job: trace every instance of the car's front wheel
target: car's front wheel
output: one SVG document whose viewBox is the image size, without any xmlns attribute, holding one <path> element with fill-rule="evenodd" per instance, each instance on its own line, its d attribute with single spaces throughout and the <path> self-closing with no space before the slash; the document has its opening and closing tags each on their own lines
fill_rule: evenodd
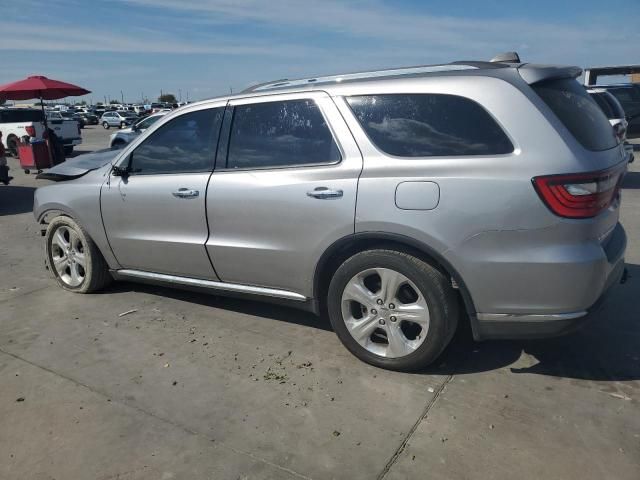
<svg viewBox="0 0 640 480">
<path fill-rule="evenodd" d="M 327 305 L 332 326 L 343 344 L 356 356 L 367 363 L 392 370 L 411 371 L 419 370 L 434 362 L 450 341 L 456 329 L 458 317 L 458 304 L 456 296 L 445 275 L 435 268 L 417 257 L 393 250 L 369 250 L 358 253 L 346 260 L 336 271 L 329 286 Z"/>
<path fill-rule="evenodd" d="M 105 129 L 109 129 L 110 127 L 109 123 L 105 121 L 102 124 L 103 128 Z"/>
<path fill-rule="evenodd" d="M 112 279 L 106 263 L 96 245 L 82 227 L 69 217 L 61 216 L 54 218 L 49 224 L 45 235 L 46 265 L 60 286 L 64 289 L 79 293 L 89 293 L 97 291 L 109 284 Z"/>
</svg>

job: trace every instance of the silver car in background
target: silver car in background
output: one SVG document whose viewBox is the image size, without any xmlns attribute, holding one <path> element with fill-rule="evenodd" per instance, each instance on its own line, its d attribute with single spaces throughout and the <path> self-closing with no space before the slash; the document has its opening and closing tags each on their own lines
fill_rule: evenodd
<svg viewBox="0 0 640 480">
<path fill-rule="evenodd" d="M 110 141 L 109 146 L 113 148 L 120 148 L 129 143 L 157 121 L 168 112 L 160 112 L 155 114 L 147 116 L 131 126 L 120 130 L 110 136 Z"/>
<path fill-rule="evenodd" d="M 95 292 L 117 278 L 290 303 L 328 316 L 336 333 L 352 354 L 373 365 L 396 370 L 417 370 L 433 362 L 449 343 L 460 321 L 469 322 L 475 339 L 539 337 L 564 333 L 583 323 L 611 286 L 624 279 L 625 232 L 619 223 L 620 185 L 627 168 L 625 152 L 604 114 L 576 80 L 580 68 L 497 62 L 458 62 L 447 64 L 265 83 L 238 94 L 194 103 L 168 114 L 123 149 L 84 155 L 40 176 L 60 182 L 37 189 L 33 211 L 44 232 L 47 265 L 61 288 L 80 293 Z"/>
</svg>

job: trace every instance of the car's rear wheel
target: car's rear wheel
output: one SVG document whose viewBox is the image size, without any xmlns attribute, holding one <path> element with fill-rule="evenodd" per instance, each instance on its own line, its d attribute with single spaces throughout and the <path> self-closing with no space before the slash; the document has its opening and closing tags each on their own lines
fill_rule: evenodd
<svg viewBox="0 0 640 480">
<path fill-rule="evenodd" d="M 413 371 L 423 368 L 435 361 L 450 341 L 456 329 L 458 317 L 458 304 L 456 296 L 445 275 L 437 269 L 420 259 L 402 252 L 390 250 L 369 250 L 357 254 L 346 260 L 336 271 L 331 281 L 328 294 L 327 305 L 332 326 L 343 344 L 356 356 L 367 363 L 392 370 Z"/>
<path fill-rule="evenodd" d="M 108 129 L 110 128 L 110 124 L 109 126 L 108 122 L 104 121 L 102 124 L 102 125 L 104 129 Z"/>
<path fill-rule="evenodd" d="M 82 227 L 69 217 L 60 216 L 53 219 L 48 226 L 45 236 L 46 262 L 49 269 L 60 286 L 64 289 L 79 293 L 89 293 L 97 291 L 109 284 L 112 280 L 106 263 L 96 245 Z"/>
</svg>

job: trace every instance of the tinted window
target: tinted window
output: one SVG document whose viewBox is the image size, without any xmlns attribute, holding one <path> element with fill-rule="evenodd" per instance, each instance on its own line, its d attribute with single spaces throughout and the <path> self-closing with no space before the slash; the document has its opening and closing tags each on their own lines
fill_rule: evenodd
<svg viewBox="0 0 640 480">
<path fill-rule="evenodd" d="M 599 151 L 616 147 L 617 141 L 614 132 L 606 116 L 594 100 L 590 97 L 585 88 L 573 79 L 563 79 L 539 82 L 531 86 L 577 140 L 586 148 L 593 151 Z"/>
<path fill-rule="evenodd" d="M 150 174 L 173 173 L 203 172 L 212 170 L 217 144 L 221 121 L 224 108 L 215 108 L 185 114 L 172 120 L 155 131 L 139 146 L 132 153 L 130 166 L 134 174 Z"/>
<path fill-rule="evenodd" d="M 513 151 L 513 145 L 500 127 L 486 111 L 477 103 L 467 98 L 451 95 L 435 94 L 389 94 L 387 95 L 359 96 L 349 97 L 347 100 L 357 118 L 370 139 L 380 150 L 392 155 L 406 157 L 481 155 L 506 154 Z"/>
<path fill-rule="evenodd" d="M 329 129 L 317 105 L 311 100 L 291 100 L 245 105 L 235 107 L 229 145 L 227 168 L 252 168 L 334 163 L 340 161 L 340 154 Z"/>
<path fill-rule="evenodd" d="M 4 110 L 0 109 L 0 123 L 11 123 L 34 122 L 38 122 L 43 120 L 43 116 L 41 110 L 31 110 L 27 109 L 21 110 Z"/>
<path fill-rule="evenodd" d="M 149 127 L 154 123 L 162 117 L 160 116 L 151 116 L 153 117 L 148 117 L 145 119 L 141 121 L 136 124 L 138 128 L 143 129 L 145 129 Z"/>
</svg>

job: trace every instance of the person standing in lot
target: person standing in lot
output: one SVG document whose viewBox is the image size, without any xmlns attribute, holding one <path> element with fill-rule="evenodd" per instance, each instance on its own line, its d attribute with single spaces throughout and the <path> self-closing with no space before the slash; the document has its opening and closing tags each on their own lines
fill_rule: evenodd
<svg viewBox="0 0 640 480">
<path fill-rule="evenodd" d="M 7 165 L 6 155 L 5 148 L 2 142 L 2 133 L 0 130 L 0 183 L 4 183 L 2 184 L 7 185 L 14 178 L 8 175 L 9 169 Z"/>
</svg>

